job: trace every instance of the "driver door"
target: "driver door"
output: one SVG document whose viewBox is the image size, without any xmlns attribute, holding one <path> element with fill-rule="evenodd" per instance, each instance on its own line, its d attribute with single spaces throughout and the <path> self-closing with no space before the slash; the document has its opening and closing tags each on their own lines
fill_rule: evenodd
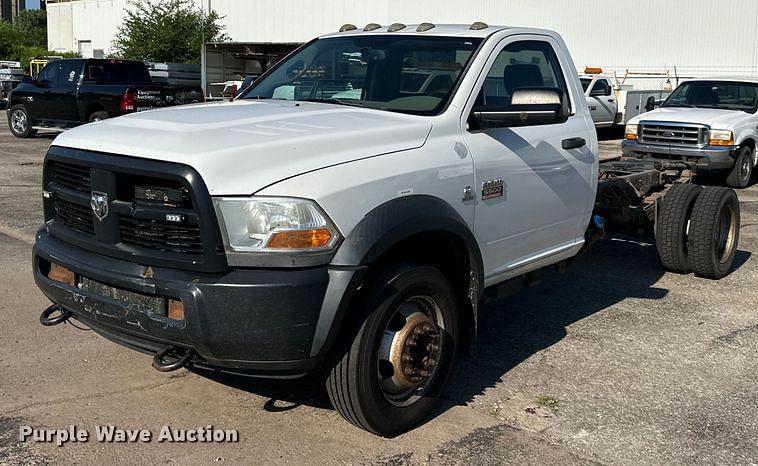
<svg viewBox="0 0 758 466">
<path fill-rule="evenodd" d="M 59 65 L 54 61 L 49 63 L 42 69 L 33 83 L 33 88 L 27 97 L 27 101 L 26 106 L 32 118 L 36 121 L 53 119 L 55 118 L 51 113 L 51 106 L 53 101 L 52 90 L 56 83 Z"/>
<path fill-rule="evenodd" d="M 505 277 L 522 273 L 562 254 L 572 254 L 582 243 L 594 201 L 598 160 L 591 149 L 597 142 L 588 124 L 585 100 L 574 75 L 564 73 L 574 68 L 564 53 L 561 60 L 555 51 L 559 46 L 553 39 L 542 36 L 512 36 L 505 39 L 489 59 L 485 75 L 479 78 L 477 100 L 467 108 L 467 115 L 484 106 L 509 111 L 510 97 L 516 89 L 541 87 L 558 88 L 568 94 L 572 111 L 564 123 L 511 127 L 499 127 L 477 130 L 469 126 L 464 136 L 471 151 L 475 166 L 475 193 L 476 205 L 475 232 L 484 257 L 485 278 L 491 282 L 497 277 Z"/>
<path fill-rule="evenodd" d="M 617 110 L 616 100 L 611 87 L 606 79 L 602 78 L 596 80 L 589 91 L 587 99 L 592 118 L 595 124 L 601 126 L 608 126 L 613 124 Z"/>
</svg>

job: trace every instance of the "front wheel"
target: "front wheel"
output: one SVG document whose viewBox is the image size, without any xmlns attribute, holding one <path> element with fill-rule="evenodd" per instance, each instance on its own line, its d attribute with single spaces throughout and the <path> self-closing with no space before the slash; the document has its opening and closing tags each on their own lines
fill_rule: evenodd
<svg viewBox="0 0 758 466">
<path fill-rule="evenodd" d="M 443 274 L 431 266 L 401 265 L 381 273 L 368 284 L 369 296 L 355 311 L 363 313 L 357 334 L 345 341 L 327 379 L 327 392 L 334 407 L 345 419 L 358 427 L 382 436 L 391 437 L 407 431 L 422 422 L 434 406 L 445 384 L 451 368 L 456 350 L 459 321 L 459 307 L 454 290 Z"/>
<path fill-rule="evenodd" d="M 733 188 L 743 189 L 749 186 L 752 176 L 754 166 L 753 161 L 753 151 L 750 147 L 746 146 L 740 149 L 735 159 L 735 163 L 732 169 L 726 179 L 726 185 Z"/>
<path fill-rule="evenodd" d="M 9 122 L 9 127 L 13 136 L 20 138 L 27 138 L 32 137 L 37 133 L 32 127 L 32 120 L 26 108 L 22 105 L 17 105 L 12 107 L 8 114 Z"/>
</svg>

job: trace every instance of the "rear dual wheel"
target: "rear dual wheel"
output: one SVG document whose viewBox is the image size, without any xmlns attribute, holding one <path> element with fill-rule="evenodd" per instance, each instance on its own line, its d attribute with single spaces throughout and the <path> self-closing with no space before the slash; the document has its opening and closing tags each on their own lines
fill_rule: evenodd
<svg viewBox="0 0 758 466">
<path fill-rule="evenodd" d="M 428 266 L 401 265 L 381 273 L 367 285 L 370 296 L 354 311 L 362 313 L 357 334 L 353 337 L 346 338 L 327 379 L 327 392 L 334 407 L 345 419 L 358 427 L 381 436 L 391 437 L 407 431 L 422 422 L 433 408 L 450 372 L 455 352 L 458 333 L 458 306 L 455 293 L 445 276 L 435 268 Z"/>
<path fill-rule="evenodd" d="M 698 198 L 693 209 L 687 245 L 689 253 L 689 263 L 692 270 L 698 276 L 714 279 L 719 279 L 727 275 L 731 269 L 735 257 L 739 239 L 740 219 L 740 207 L 736 193 L 731 189 L 723 187 L 706 187 Z"/>
<path fill-rule="evenodd" d="M 661 202 L 656 225 L 656 243 L 661 262 L 666 270 L 677 273 L 687 273 L 692 272 L 701 277 L 719 279 L 728 274 L 731 269 L 736 252 L 739 237 L 740 215 L 739 203 L 735 192 L 729 188 L 719 187 L 701 187 L 694 185 L 685 184 L 673 186 Z"/>
</svg>

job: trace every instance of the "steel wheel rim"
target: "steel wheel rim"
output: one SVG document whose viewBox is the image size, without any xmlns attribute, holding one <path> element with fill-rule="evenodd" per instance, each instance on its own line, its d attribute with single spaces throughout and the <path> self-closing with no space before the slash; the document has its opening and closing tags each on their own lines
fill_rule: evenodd
<svg viewBox="0 0 758 466">
<path fill-rule="evenodd" d="M 26 131 L 28 123 L 26 115 L 22 110 L 16 110 L 12 115 L 11 120 L 11 124 L 13 129 L 18 133 L 22 133 Z"/>
<path fill-rule="evenodd" d="M 377 355 L 377 376 L 380 389 L 386 400 L 393 405 L 403 407 L 413 405 L 429 391 L 439 371 L 445 351 L 445 336 L 444 320 L 439 305 L 430 296 L 414 296 L 403 302 L 388 320 L 381 338 Z"/>
<path fill-rule="evenodd" d="M 743 180 L 748 181 L 750 177 L 751 171 L 751 166 L 752 164 L 751 157 L 748 156 L 743 158 L 742 167 L 741 165 L 742 178 Z"/>
<path fill-rule="evenodd" d="M 715 230 L 716 248 L 716 255 L 720 263 L 725 263 L 729 258 L 734 247 L 736 232 L 736 216 L 732 206 L 727 205 L 720 211 L 716 232 Z"/>
</svg>

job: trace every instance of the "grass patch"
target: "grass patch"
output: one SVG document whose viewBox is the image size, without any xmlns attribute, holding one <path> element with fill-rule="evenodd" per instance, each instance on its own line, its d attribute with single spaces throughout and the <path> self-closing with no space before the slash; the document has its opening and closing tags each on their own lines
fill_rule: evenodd
<svg viewBox="0 0 758 466">
<path fill-rule="evenodd" d="M 536 398 L 535 400 L 537 405 L 544 408 L 548 409 L 554 413 L 554 414 L 558 414 L 559 408 L 559 402 L 556 398 L 549 396 L 544 395 Z"/>
</svg>

